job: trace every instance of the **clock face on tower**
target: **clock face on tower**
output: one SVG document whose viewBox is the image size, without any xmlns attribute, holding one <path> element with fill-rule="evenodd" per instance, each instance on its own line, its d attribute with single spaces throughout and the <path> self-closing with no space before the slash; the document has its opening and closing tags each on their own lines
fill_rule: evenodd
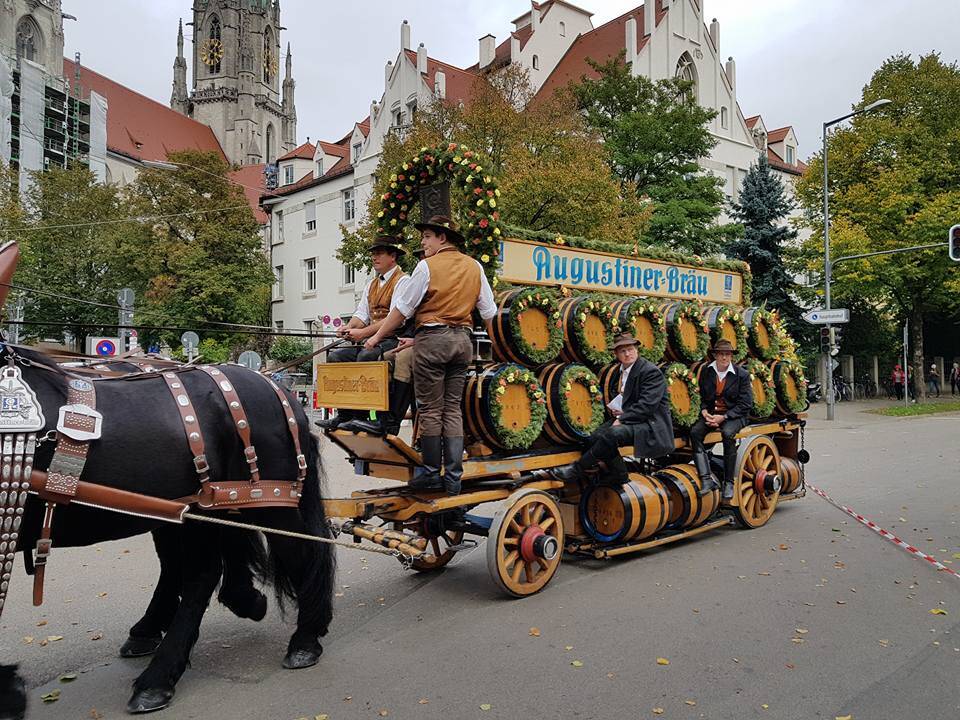
<svg viewBox="0 0 960 720">
<path fill-rule="evenodd" d="M 278 58 L 268 49 L 264 50 L 263 63 L 263 68 L 266 76 L 271 77 L 276 75 L 278 68 Z"/>
<path fill-rule="evenodd" d="M 200 48 L 200 58 L 203 63 L 210 67 L 216 66 L 222 59 L 224 55 L 223 45 L 221 39 L 211 38 L 203 42 Z"/>
</svg>

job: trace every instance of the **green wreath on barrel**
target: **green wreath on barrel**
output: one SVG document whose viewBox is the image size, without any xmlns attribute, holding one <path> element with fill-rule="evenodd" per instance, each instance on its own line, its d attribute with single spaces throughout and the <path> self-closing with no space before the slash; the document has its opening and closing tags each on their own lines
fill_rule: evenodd
<svg viewBox="0 0 960 720">
<path fill-rule="evenodd" d="M 498 205 L 500 193 L 494 176 L 484 169 L 484 161 L 479 154 L 462 144 L 450 143 L 421 148 L 418 153 L 401 164 L 390 176 L 389 189 L 381 195 L 382 208 L 377 214 L 377 225 L 379 234 L 400 235 L 410 222 L 409 213 L 418 200 L 418 192 L 421 187 L 449 180 L 452 190 L 462 192 L 463 205 L 461 231 L 466 240 L 465 251 L 483 264 L 488 276 L 493 277 L 497 262 L 500 238 L 503 232 Z"/>
<path fill-rule="evenodd" d="M 808 408 L 807 397 L 807 381 L 802 367 L 795 363 L 785 360 L 782 364 L 782 371 L 776 380 L 778 395 L 791 414 L 796 414 L 804 411 Z M 797 386 L 798 393 L 796 398 L 790 399 L 786 391 L 786 378 L 791 374 Z"/>
<path fill-rule="evenodd" d="M 750 375 L 751 381 L 757 378 L 764 387 L 766 396 L 761 400 L 755 393 L 753 399 L 752 415 L 756 418 L 768 418 L 773 412 L 776 400 L 776 390 L 771 370 L 765 363 L 753 358 L 748 358 L 743 365 Z"/>
<path fill-rule="evenodd" d="M 491 379 L 491 396 L 489 402 L 491 417 L 498 430 L 499 439 L 507 449 L 528 448 L 540 434 L 547 416 L 546 399 L 544 391 L 533 371 L 514 364 L 508 364 L 498 370 Z M 531 421 L 523 428 L 516 430 L 506 428 L 501 424 L 502 412 L 502 399 L 508 385 L 517 385 L 524 386 L 531 403 Z"/>
<path fill-rule="evenodd" d="M 776 316 L 765 308 L 761 307 L 756 309 L 752 316 L 748 329 L 748 337 L 749 343 L 758 357 L 762 360 L 772 360 L 778 358 L 779 348 L 779 336 L 776 329 L 777 321 Z M 759 340 L 758 329 L 763 324 L 766 328 L 770 346 L 762 347 Z"/>
<path fill-rule="evenodd" d="M 696 362 L 704 358 L 709 347 L 710 337 L 708 328 L 702 307 L 692 302 L 684 302 L 677 309 L 673 321 L 669 326 L 667 331 L 670 335 L 671 345 L 681 357 L 682 361 L 690 363 Z M 680 319 L 685 319 L 698 328 L 696 349 L 692 351 L 683 344 L 680 328 Z"/>
<path fill-rule="evenodd" d="M 585 366 L 577 364 L 571 364 L 562 371 L 559 381 L 561 390 L 560 397 L 561 410 L 566 418 L 573 418 L 569 408 L 569 397 L 573 383 L 579 383 L 587 387 L 591 397 L 592 417 L 586 426 L 575 425 L 582 433 L 591 434 L 605 421 L 605 406 L 598 376 Z"/>
<path fill-rule="evenodd" d="M 667 382 L 671 413 L 676 426 L 687 428 L 692 426 L 700 416 L 701 406 L 701 398 L 697 379 L 689 367 L 675 361 L 662 370 Z M 690 400 L 690 409 L 684 413 L 674 403 L 673 397 L 669 390 L 669 386 L 673 385 L 676 381 L 686 384 Z"/>
<path fill-rule="evenodd" d="M 660 304 L 650 300 L 640 300 L 632 303 L 628 306 L 627 321 L 624 326 L 625 331 L 632 331 L 634 322 L 639 316 L 647 319 L 652 327 L 653 339 L 653 348 L 646 348 L 642 344 L 638 344 L 638 352 L 639 356 L 656 363 L 661 361 L 665 351 L 667 339 L 665 318 Z"/>
<path fill-rule="evenodd" d="M 586 296 L 577 309 L 574 325 L 574 331 L 584 355 L 590 364 L 599 367 L 610 363 L 613 359 L 613 352 L 609 349 L 614 335 L 619 332 L 618 321 L 614 314 L 610 304 L 596 295 Z M 608 343 L 608 347 L 603 350 L 597 350 L 589 342 L 586 336 L 587 311 L 596 314 L 605 325 Z"/>
<path fill-rule="evenodd" d="M 553 291 L 541 288 L 529 287 L 520 291 L 514 299 L 509 316 L 509 321 L 515 344 L 521 355 L 531 359 L 533 365 L 550 362 L 557 357 L 563 344 L 564 338 L 557 297 Z M 548 317 L 549 340 L 546 349 L 538 349 L 529 344 L 521 332 L 519 316 L 524 311 L 531 308 L 537 308 Z"/>
<path fill-rule="evenodd" d="M 714 327 L 710 329 L 710 333 L 711 339 L 714 344 L 721 339 L 721 327 L 723 323 L 728 321 L 734 326 L 736 337 L 736 349 L 733 355 L 733 362 L 740 362 L 747 355 L 748 351 L 747 335 L 748 333 L 746 324 L 743 319 L 741 313 L 732 307 L 723 307 L 718 312 L 716 318 Z"/>
</svg>

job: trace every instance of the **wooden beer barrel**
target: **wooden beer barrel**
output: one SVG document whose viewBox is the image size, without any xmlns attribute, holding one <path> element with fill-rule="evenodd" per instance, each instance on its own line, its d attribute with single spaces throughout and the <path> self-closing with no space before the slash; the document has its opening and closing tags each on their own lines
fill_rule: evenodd
<svg viewBox="0 0 960 720">
<path fill-rule="evenodd" d="M 629 481 L 620 487 L 601 485 L 592 486 L 582 493 L 579 508 L 581 524 L 588 535 L 601 542 L 620 542 L 647 538 L 659 532 L 667 523 L 669 503 L 668 495 L 660 481 L 653 477 L 630 472 Z"/>
<path fill-rule="evenodd" d="M 661 482 L 669 497 L 670 505 L 667 527 L 674 529 L 687 529 L 695 527 L 706 521 L 716 509 L 720 500 L 719 490 L 713 490 L 702 498 L 699 493 L 703 485 L 692 464 L 681 464 L 670 466 L 653 474 Z"/>
<path fill-rule="evenodd" d="M 666 347 L 665 358 L 676 362 L 689 363 L 704 359 L 709 348 L 709 338 L 700 309 L 693 303 L 678 301 L 665 304 L 662 308 L 666 326 Z"/>
<path fill-rule="evenodd" d="M 611 308 L 617 320 L 621 332 L 630 332 L 639 343 L 639 355 L 655 363 L 662 361 L 666 346 L 666 327 L 659 303 L 645 298 L 629 298 L 611 303 Z"/>
<path fill-rule="evenodd" d="M 598 374 L 598 378 L 603 395 L 604 405 L 609 404 L 618 393 L 619 395 L 620 363 L 615 361 L 601 368 Z"/>
<path fill-rule="evenodd" d="M 547 436 L 555 443 L 564 444 L 578 443 L 587 438 L 598 428 L 605 418 L 604 403 L 597 376 L 588 367 L 578 364 L 553 363 L 545 366 L 538 371 L 538 379 L 545 393 L 547 402 L 547 414 L 544 430 Z"/>
<path fill-rule="evenodd" d="M 751 419 L 758 420 L 768 418 L 773 412 L 775 405 L 775 389 L 770 368 L 762 362 L 753 358 L 748 358 L 740 365 L 750 374 L 753 403 L 751 411 Z"/>
<path fill-rule="evenodd" d="M 745 323 L 737 310 L 731 306 L 721 305 L 705 308 L 704 314 L 710 334 L 711 342 L 714 344 L 721 339 L 727 340 L 734 346 L 733 361 L 738 362 L 746 356 L 748 350 L 747 345 L 747 332 Z"/>
<path fill-rule="evenodd" d="M 801 367 L 787 360 L 774 360 L 768 363 L 775 387 L 776 409 L 779 414 L 786 415 L 792 415 L 806 410 L 809 405 L 806 398 L 806 381 Z"/>
<path fill-rule="evenodd" d="M 700 414 L 701 408 L 701 401 L 698 382 L 692 370 L 681 363 L 663 363 L 659 366 L 667 381 L 667 389 L 671 413 L 674 425 L 683 428 L 691 427 L 696 421 Z"/>
<path fill-rule="evenodd" d="M 779 349 L 779 342 L 774 320 L 770 312 L 761 307 L 749 307 L 743 311 L 742 317 L 747 329 L 747 340 L 749 351 L 754 357 L 766 361 L 776 359 Z"/>
<path fill-rule="evenodd" d="M 500 361 L 534 366 L 555 361 L 563 345 L 563 333 L 558 312 L 558 302 L 554 293 L 549 289 L 528 287 L 504 292 L 497 296 L 498 311 L 492 322 L 491 340 L 494 358 Z"/>
<path fill-rule="evenodd" d="M 801 478 L 800 468 L 800 464 L 796 459 L 781 456 L 780 461 L 780 477 L 782 485 L 780 492 L 781 496 L 792 493 L 799 487 Z"/>
<path fill-rule="evenodd" d="M 492 447 L 500 449 L 527 449 L 536 439 L 542 430 L 546 417 L 546 403 L 545 396 L 533 371 L 511 364 L 500 363 L 487 366 L 479 372 L 468 375 L 463 396 L 463 409 L 464 427 L 466 434 Z"/>
<path fill-rule="evenodd" d="M 598 368 L 612 361 L 613 357 L 611 348 L 616 320 L 608 304 L 597 296 L 589 294 L 566 298 L 558 302 L 564 336 L 564 343 L 561 355 L 565 361 L 584 364 L 592 368 Z"/>
</svg>

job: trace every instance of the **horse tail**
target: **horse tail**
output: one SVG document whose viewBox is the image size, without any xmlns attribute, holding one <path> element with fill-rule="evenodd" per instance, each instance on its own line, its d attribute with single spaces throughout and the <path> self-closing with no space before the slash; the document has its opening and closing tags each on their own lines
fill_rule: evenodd
<svg viewBox="0 0 960 720">
<path fill-rule="evenodd" d="M 299 625 L 307 624 L 321 629 L 320 635 L 324 635 L 333 613 L 333 601 L 336 556 L 332 544 L 301 541 L 292 546 L 292 550 L 299 556 L 294 558 L 279 558 L 276 554 L 281 547 L 290 553 L 291 545 L 270 543 L 269 567 L 275 590 L 277 601 L 282 610 L 286 601 L 296 602 L 298 606 Z M 299 505 L 300 516 L 305 533 L 329 539 L 332 535 L 324 510 L 321 489 L 321 463 L 318 439 L 306 431 L 307 441 L 304 445 L 307 464 L 307 473 Z M 297 565 L 299 588 L 287 568 L 292 565 Z"/>
</svg>

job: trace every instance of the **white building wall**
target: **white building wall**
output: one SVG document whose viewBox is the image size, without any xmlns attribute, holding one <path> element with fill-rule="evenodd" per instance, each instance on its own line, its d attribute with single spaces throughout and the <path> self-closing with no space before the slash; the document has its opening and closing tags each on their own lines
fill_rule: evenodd
<svg viewBox="0 0 960 720">
<path fill-rule="evenodd" d="M 541 18 L 534 28 L 533 33 L 521 50 L 518 57 L 511 56 L 511 63 L 517 63 L 528 70 L 529 76 L 534 92 L 538 91 L 547 79 L 571 45 L 579 35 L 593 30 L 589 15 L 562 4 L 553 4 L 545 16 Z M 531 23 L 529 13 L 524 21 L 517 24 L 518 29 Z M 534 55 L 537 60 L 537 67 L 534 67 Z M 564 27 L 561 35 L 561 22 Z"/>
</svg>

